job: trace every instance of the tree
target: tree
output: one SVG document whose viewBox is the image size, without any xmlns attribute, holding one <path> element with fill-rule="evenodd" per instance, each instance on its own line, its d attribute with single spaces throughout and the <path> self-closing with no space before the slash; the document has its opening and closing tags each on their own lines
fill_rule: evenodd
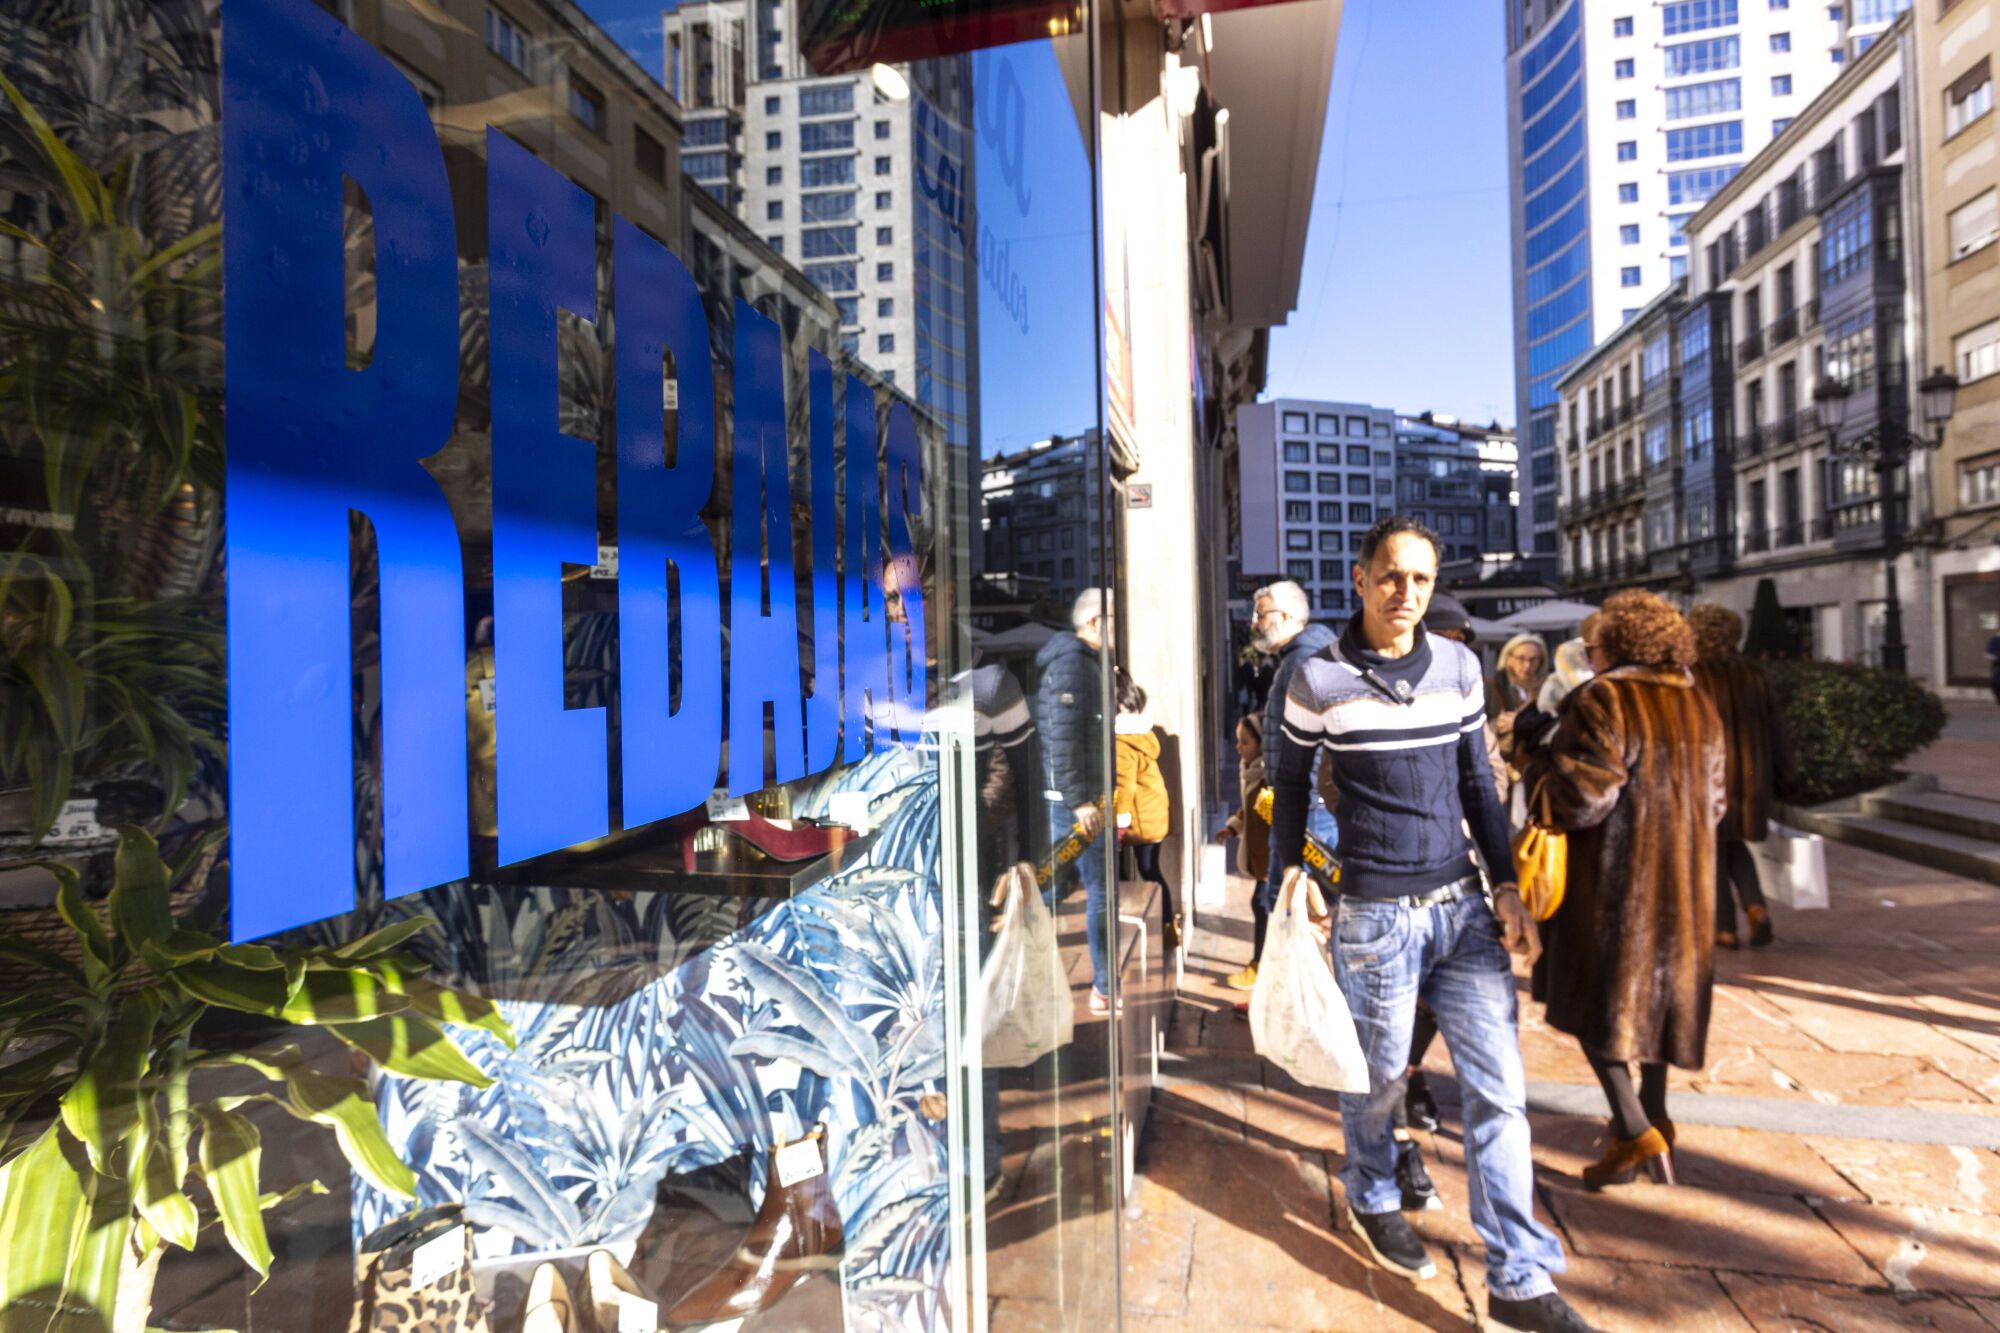
<svg viewBox="0 0 2000 1333">
<path fill-rule="evenodd" d="M 1796 657 L 1796 647 L 1791 627 L 1785 618 L 1773 580 L 1765 576 L 1756 585 L 1747 635 L 1743 651 L 1747 657 L 1766 659 Z"/>
</svg>

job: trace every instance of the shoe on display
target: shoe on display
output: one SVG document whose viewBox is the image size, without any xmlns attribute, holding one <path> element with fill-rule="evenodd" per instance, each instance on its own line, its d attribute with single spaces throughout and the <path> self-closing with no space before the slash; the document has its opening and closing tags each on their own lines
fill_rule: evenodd
<svg viewBox="0 0 2000 1333">
<path fill-rule="evenodd" d="M 521 1323 L 522 1333 L 582 1333 L 567 1284 L 554 1264 L 545 1262 L 536 1267 L 529 1286 Z"/>
<path fill-rule="evenodd" d="M 1767 947 L 1774 942 L 1774 934 L 1770 912 L 1767 907 L 1759 905 L 1746 908 L 1745 914 L 1750 928 L 1750 943 L 1752 947 L 1759 948 Z"/>
<path fill-rule="evenodd" d="M 1554 1291 L 1524 1300 L 1509 1300 L 1489 1295 L 1487 1328 L 1512 1333 L 1601 1333 L 1595 1327 L 1588 1324 Z"/>
<path fill-rule="evenodd" d="M 1436 1275 L 1436 1266 L 1423 1243 L 1399 1211 L 1375 1214 L 1359 1213 L 1349 1204 L 1348 1214 L 1353 1230 L 1360 1237 L 1377 1264 L 1391 1272 L 1417 1281 L 1428 1280 Z"/>
<path fill-rule="evenodd" d="M 585 1271 L 583 1302 L 590 1310 L 597 1333 L 657 1333 L 661 1326 L 657 1303 L 644 1293 L 626 1270 L 609 1251 L 600 1249 L 590 1254 Z"/>
<path fill-rule="evenodd" d="M 1412 1139 L 1397 1142 L 1397 1157 L 1395 1177 L 1402 1194 L 1401 1211 L 1410 1212 L 1439 1211 L 1443 1206 L 1425 1165 L 1419 1145 Z"/>
<path fill-rule="evenodd" d="M 1406 1116 L 1410 1127 L 1430 1132 L 1438 1131 L 1441 1124 L 1438 1108 L 1422 1072 L 1418 1071 L 1409 1074 L 1405 1098 Z"/>
<path fill-rule="evenodd" d="M 742 1318 L 774 1306 L 802 1277 L 837 1266 L 843 1238 L 829 1177 L 823 1124 L 797 1140 L 770 1148 L 765 1196 L 755 1219 L 729 1260 L 667 1310 L 665 1324 L 676 1330 Z"/>
<path fill-rule="evenodd" d="M 1254 989 L 1258 972 L 1257 965 L 1252 963 L 1227 978 L 1224 984 L 1231 989 L 1242 990 Z"/>
</svg>

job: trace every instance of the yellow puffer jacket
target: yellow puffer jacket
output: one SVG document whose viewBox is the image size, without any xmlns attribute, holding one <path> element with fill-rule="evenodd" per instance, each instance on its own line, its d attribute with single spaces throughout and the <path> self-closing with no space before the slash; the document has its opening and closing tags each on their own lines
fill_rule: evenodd
<svg viewBox="0 0 2000 1333">
<path fill-rule="evenodd" d="M 1158 843 L 1170 832 L 1170 805 L 1166 785 L 1158 763 L 1161 749 L 1158 737 L 1149 727 L 1141 730 L 1139 718 L 1129 714 L 1119 716 L 1115 748 L 1116 772 L 1113 799 L 1114 816 L 1131 816 L 1120 833 L 1123 841 L 1135 843 Z"/>
</svg>

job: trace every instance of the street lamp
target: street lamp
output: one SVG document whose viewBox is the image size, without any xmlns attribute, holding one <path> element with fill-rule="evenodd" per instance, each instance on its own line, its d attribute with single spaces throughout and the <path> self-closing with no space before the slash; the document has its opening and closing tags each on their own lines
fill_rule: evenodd
<svg viewBox="0 0 2000 1333">
<path fill-rule="evenodd" d="M 1821 379 L 1813 394 L 1819 421 L 1835 454 L 1872 460 L 1876 474 L 1885 567 L 1885 611 L 1882 662 L 1885 669 L 1901 674 L 1907 672 L 1907 652 L 1903 633 L 1896 564 L 1903 536 L 1903 513 L 1898 506 L 1895 488 L 1897 474 L 1915 451 L 1941 447 L 1946 426 L 1955 411 L 1958 378 L 1938 366 L 1918 384 L 1918 409 L 1927 432 L 1915 432 L 1879 413 L 1876 425 L 1849 439 L 1840 438 L 1849 414 L 1852 391 L 1846 383 L 1832 378 Z"/>
</svg>

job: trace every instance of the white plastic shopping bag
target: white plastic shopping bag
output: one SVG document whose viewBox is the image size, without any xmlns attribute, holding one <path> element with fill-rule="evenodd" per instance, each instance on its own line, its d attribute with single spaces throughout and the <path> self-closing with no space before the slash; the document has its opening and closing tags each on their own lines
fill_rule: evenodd
<svg viewBox="0 0 2000 1333">
<path fill-rule="evenodd" d="M 1773 822 L 1766 840 L 1749 844 L 1756 860 L 1760 880 L 1767 896 L 1795 910 L 1827 908 L 1829 902 L 1824 840 L 1819 835 L 1800 832 Z"/>
<path fill-rule="evenodd" d="M 1306 909 L 1309 900 L 1319 912 L 1325 910 L 1316 886 L 1302 873 L 1291 880 L 1273 913 L 1250 1004 L 1250 1020 L 1256 1052 L 1305 1085 L 1341 1092 L 1366 1092 L 1370 1085 L 1369 1074 L 1350 1013 L 1332 969 L 1327 949 L 1311 930 Z"/>
<path fill-rule="evenodd" d="M 1033 867 L 1022 862 L 1003 875 L 1000 892 L 1006 896 L 1003 913 L 982 971 L 974 1003 L 976 1028 L 981 1034 L 981 1053 L 987 1067 L 1026 1066 L 1071 1040 L 1073 1035 L 1072 998 L 1059 951 L 1055 921 L 1041 895 Z"/>
</svg>

